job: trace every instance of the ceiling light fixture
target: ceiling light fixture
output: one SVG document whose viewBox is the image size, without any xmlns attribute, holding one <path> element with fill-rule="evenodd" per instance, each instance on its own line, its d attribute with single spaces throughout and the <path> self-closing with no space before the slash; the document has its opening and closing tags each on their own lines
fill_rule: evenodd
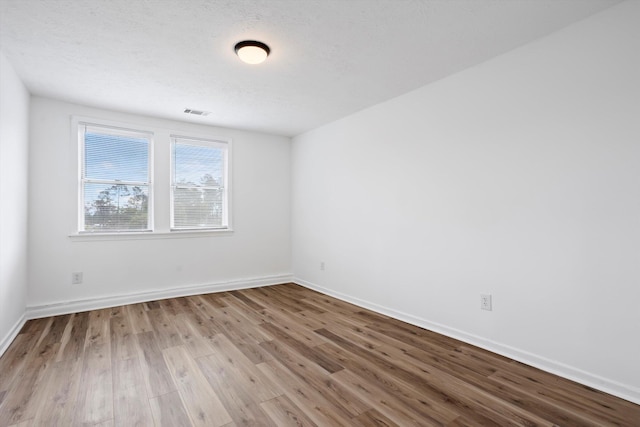
<svg viewBox="0 0 640 427">
<path fill-rule="evenodd" d="M 246 63 L 251 64 L 258 64 L 265 61 L 270 52 L 270 48 L 262 42 L 249 40 L 239 42 L 235 46 L 235 52 L 240 59 Z"/>
</svg>

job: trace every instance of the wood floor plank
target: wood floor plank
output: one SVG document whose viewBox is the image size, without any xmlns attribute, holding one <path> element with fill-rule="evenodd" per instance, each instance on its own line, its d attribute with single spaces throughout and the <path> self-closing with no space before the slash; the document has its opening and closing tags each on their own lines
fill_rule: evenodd
<svg viewBox="0 0 640 427">
<path fill-rule="evenodd" d="M 113 420 L 115 425 L 121 426 L 126 425 L 141 426 L 153 426 L 154 423 L 139 362 L 137 358 L 124 358 L 126 359 L 115 358 L 113 361 L 113 391 L 114 413 Z"/>
<path fill-rule="evenodd" d="M 197 304 L 198 309 L 208 320 L 213 326 L 214 330 L 224 334 L 255 364 L 263 362 L 270 359 L 270 356 L 260 348 L 258 344 L 271 338 L 267 333 L 259 328 L 247 328 L 246 319 L 233 314 L 227 307 L 217 308 L 212 306 L 201 299 L 202 304 Z M 214 337 L 209 333 L 209 339 Z"/>
<path fill-rule="evenodd" d="M 221 426 L 233 421 L 231 417 L 212 388 L 192 357 L 184 346 L 166 348 L 162 351 L 164 358 L 179 392 L 184 406 L 193 426 Z"/>
<path fill-rule="evenodd" d="M 82 312 L 71 315 L 68 322 L 61 339 L 61 345 L 55 361 L 60 361 L 68 359 L 76 359 L 82 356 L 84 351 L 84 347 L 89 320 L 89 312 Z"/>
<path fill-rule="evenodd" d="M 251 342 L 247 342 L 243 339 L 239 339 L 238 334 L 232 329 L 226 329 L 223 334 L 233 341 L 235 346 L 248 358 L 255 364 L 261 363 L 272 359 L 272 356 L 267 352 L 258 344 Z"/>
<path fill-rule="evenodd" d="M 112 317 L 109 318 L 112 359 L 122 360 L 137 357 L 138 353 L 135 336 L 128 316 L 120 314 L 123 312 L 116 313 L 112 312 Z"/>
<path fill-rule="evenodd" d="M 158 345 L 153 330 L 135 335 L 136 339 L 140 364 L 144 382 L 145 382 L 148 397 L 154 397 L 165 394 L 176 390 L 176 386 L 166 364 L 161 350 Z"/>
<path fill-rule="evenodd" d="M 458 347 L 448 342 L 439 340 L 433 341 L 423 336 L 421 336 L 411 331 L 393 326 L 393 324 L 383 323 L 370 323 L 365 326 L 371 330 L 403 342 L 416 348 L 428 351 L 432 350 L 435 347 L 439 347 L 445 351 L 455 351 Z"/>
<path fill-rule="evenodd" d="M 266 321 L 264 314 L 265 309 L 256 310 L 247 305 L 240 299 L 229 296 L 224 300 L 228 303 L 226 308 L 235 311 L 240 315 L 250 320 L 253 324 L 257 325 Z"/>
<path fill-rule="evenodd" d="M 238 349 L 236 345 L 222 333 L 211 340 L 211 344 L 215 351 L 200 360 L 207 360 L 210 366 L 216 366 L 219 373 L 226 373 L 234 379 L 238 386 L 248 391 L 255 396 L 255 402 L 259 403 L 281 395 L 281 391 L 276 384 L 272 383 L 265 378 L 261 372 L 245 354 Z"/>
<path fill-rule="evenodd" d="M 214 308 L 212 314 L 211 321 L 222 330 L 232 335 L 237 336 L 244 342 L 258 344 L 272 339 L 272 337 L 259 328 L 249 328 L 243 327 L 251 322 L 247 317 L 242 315 L 241 313 L 227 306 L 222 308 Z"/>
<path fill-rule="evenodd" d="M 357 415 L 365 411 L 368 407 L 354 394 L 331 379 L 328 373 L 317 365 L 308 363 L 307 360 L 287 346 L 274 341 L 270 341 L 262 344 L 275 358 L 293 374 L 306 384 L 327 401 L 337 410 L 341 410 L 345 414 L 345 418 L 349 418 Z"/>
<path fill-rule="evenodd" d="M 179 334 L 182 341 L 193 357 L 198 357 L 210 354 L 214 351 L 214 349 L 207 338 L 203 337 L 199 332 L 197 322 L 193 321 L 189 314 L 181 313 L 173 317 L 173 322 Z M 206 335 L 210 334 L 210 328 Z"/>
<path fill-rule="evenodd" d="M 18 375 L 14 378 L 10 391 L 0 407 L 0 419 L 8 425 L 15 424 L 34 418 L 38 408 L 40 395 L 43 391 L 47 376 L 47 371 L 54 362 L 60 343 L 51 343 L 47 341 L 42 342 L 37 346 L 36 350 L 31 352 L 28 356 L 25 364 Z"/>
<path fill-rule="evenodd" d="M 510 369 L 509 364 L 503 362 L 504 358 L 500 357 L 493 359 L 487 351 L 485 357 L 471 357 L 467 354 L 459 351 L 453 352 L 445 350 L 438 346 L 433 350 L 433 354 L 408 346 L 403 343 L 390 338 L 381 337 L 385 344 L 372 350 L 373 354 L 378 354 L 391 360 L 407 359 L 416 368 L 422 371 L 427 371 L 433 367 L 462 380 L 507 402 L 517 405 L 526 410 L 543 412 L 546 419 L 562 426 L 583 426 L 596 425 L 589 420 L 564 408 L 559 407 L 532 394 L 524 393 L 520 389 L 509 388 L 492 380 L 492 376 L 500 369 Z"/>
<path fill-rule="evenodd" d="M 310 311 L 319 314 L 323 314 L 327 312 L 326 308 L 312 303 L 306 298 L 309 297 L 322 295 L 318 293 L 311 293 L 303 296 L 294 296 L 288 297 L 288 301 L 296 307 L 298 312 L 301 311 Z M 278 289 L 277 287 L 268 287 L 269 292 L 273 292 L 281 298 L 283 297 L 287 297 L 287 293 L 283 292 L 282 288 Z"/>
<path fill-rule="evenodd" d="M 346 369 L 331 375 L 331 378 L 346 388 L 349 389 L 372 408 L 375 408 L 399 425 L 419 427 L 443 425 L 431 418 L 432 414 L 426 416 L 413 408 L 413 405 L 409 404 L 397 397 L 392 388 L 386 387 L 385 388 L 358 375 L 350 370 Z M 452 414 L 448 417 L 442 417 L 442 421 L 447 421 L 457 415 Z"/>
<path fill-rule="evenodd" d="M 15 377 L 20 375 L 28 359 L 32 356 L 33 348 L 39 337 L 39 334 L 35 332 L 26 332 L 18 335 L 6 352 L 0 360 L 0 391 L 6 392 L 12 384 Z"/>
<path fill-rule="evenodd" d="M 218 293 L 211 293 L 192 297 L 190 298 L 203 299 L 209 304 L 217 308 L 223 308 L 227 306 L 225 299 L 224 301 L 225 292 Z"/>
<path fill-rule="evenodd" d="M 623 400 L 591 388 L 540 370 L 532 369 L 528 366 L 512 360 L 509 369 L 501 369 L 500 372 L 509 372 L 514 376 L 525 380 L 523 385 L 536 394 L 556 393 L 549 397 L 559 403 L 571 403 L 572 407 L 581 410 L 587 409 L 601 415 L 604 418 L 620 416 L 621 420 L 634 416 L 640 417 L 640 406 L 626 404 Z"/>
<path fill-rule="evenodd" d="M 113 419 L 113 378 L 111 368 L 111 346 L 109 342 L 101 342 L 95 341 L 89 343 L 85 349 L 84 361 L 78 394 L 79 399 L 74 419 L 74 424 L 85 425 L 92 425 Z"/>
<path fill-rule="evenodd" d="M 333 373 L 344 369 L 341 365 L 319 353 L 311 347 L 296 339 L 291 336 L 278 327 L 270 323 L 265 323 L 260 325 L 260 326 L 268 331 L 280 342 L 284 343 L 293 349 L 302 356 L 308 359 L 324 369 L 329 373 Z"/>
<path fill-rule="evenodd" d="M 312 307 L 316 310 L 308 310 L 321 314 L 326 312 L 336 314 L 336 313 L 347 318 L 351 318 L 356 322 L 355 314 L 362 309 L 348 303 L 318 293 L 314 293 L 304 297 L 304 302 L 310 307 Z"/>
<path fill-rule="evenodd" d="M 340 334 L 364 348 L 372 349 L 383 345 L 386 341 L 384 336 L 350 321 L 337 316 L 335 316 L 322 323 L 325 325 L 315 329 L 326 329 L 334 332 L 339 331 Z"/>
<path fill-rule="evenodd" d="M 488 351 L 293 284 L 166 299 L 27 321 L 0 361 L 0 426 L 125 426 L 129 425 L 238 427 L 243 426 L 481 426 L 496 425 L 586 427 L 640 427 L 640 406 Z"/>
<path fill-rule="evenodd" d="M 54 317 L 48 332 L 44 338 L 42 342 L 46 344 L 62 343 L 62 339 L 65 331 L 71 319 L 72 315 L 68 314 L 66 315 L 56 316 Z"/>
<path fill-rule="evenodd" d="M 45 318 L 40 318 L 27 320 L 21 330 L 19 334 L 28 333 L 35 333 L 39 335 L 42 333 L 53 320 L 53 317 L 47 317 Z"/>
<path fill-rule="evenodd" d="M 456 409 L 451 407 L 439 397 L 432 394 L 426 395 L 423 390 L 416 389 L 395 378 L 389 373 L 365 360 L 345 351 L 331 342 L 320 347 L 325 353 L 331 355 L 345 366 L 346 370 L 361 378 L 353 383 L 356 390 L 367 391 L 371 385 L 382 389 L 391 394 L 403 404 L 411 408 L 411 412 L 415 412 L 425 425 L 441 425 L 449 423 L 460 415 Z M 476 415 L 475 420 L 480 425 L 486 424 L 491 426 L 491 419 Z M 403 416 L 405 411 L 397 413 Z M 413 419 L 409 412 L 408 419 Z M 338 377 L 340 372 L 332 375 Z"/>
<path fill-rule="evenodd" d="M 301 408 L 310 419 L 319 426 L 332 426 L 349 427 L 351 424 L 351 418 L 350 414 L 340 409 L 336 410 L 331 403 L 327 401 L 323 395 L 308 385 L 298 377 L 290 372 L 286 367 L 276 360 L 272 360 L 257 365 L 264 375 L 273 382 L 279 384 L 281 388 L 285 390 L 286 396 L 300 408 Z"/>
<path fill-rule="evenodd" d="M 82 372 L 83 360 L 79 358 L 65 358 L 65 359 L 52 365 L 51 371 L 47 382 L 44 386 L 36 414 L 33 421 L 33 425 L 57 425 L 61 426 L 72 425 L 75 414 L 76 405 Z"/>
<path fill-rule="evenodd" d="M 625 425 L 625 420 L 635 417 L 640 421 L 640 409 L 626 406 L 622 407 L 617 405 L 609 406 L 604 402 L 608 399 L 603 396 L 597 399 L 592 397 L 580 398 L 576 395 L 577 389 L 569 394 L 564 393 L 560 384 L 553 386 L 545 385 L 535 378 L 535 373 L 530 373 L 524 376 L 515 375 L 511 372 L 500 371 L 489 378 L 511 389 L 515 388 L 519 390 L 523 389 L 532 391 L 530 394 L 553 406 L 562 408 L 564 412 L 568 414 L 568 419 L 575 420 L 574 424 L 582 423 L 584 425 Z M 599 392 L 593 391 L 592 396 L 598 396 Z"/>
<path fill-rule="evenodd" d="M 312 331 L 326 327 L 331 324 L 331 316 L 327 316 L 323 314 L 319 316 L 317 313 L 304 310 L 299 312 L 293 313 L 288 313 L 291 317 L 295 319 L 300 325 Z"/>
<path fill-rule="evenodd" d="M 251 389 L 237 379 L 237 373 L 229 370 L 227 364 L 218 364 L 210 356 L 197 359 L 198 366 L 234 422 L 238 425 L 260 425 L 276 427 L 277 425 L 258 405 L 259 401 L 252 396 Z"/>
<path fill-rule="evenodd" d="M 277 301 L 282 305 L 287 307 L 291 311 L 298 311 L 307 310 L 319 313 L 323 313 L 326 311 L 322 308 L 320 308 L 315 305 L 307 303 L 306 298 L 301 298 L 297 296 L 291 295 L 276 286 L 272 286 L 270 287 L 262 288 L 271 299 Z"/>
<path fill-rule="evenodd" d="M 318 425 L 306 416 L 304 412 L 293 403 L 286 395 L 283 395 L 261 403 L 260 405 L 262 408 L 275 423 L 278 426 L 316 427 Z"/>
<path fill-rule="evenodd" d="M 545 414 L 545 418 L 563 426 L 583 426 L 596 425 L 588 419 L 545 401 L 532 394 L 523 393 L 517 389 L 510 389 L 502 384 L 497 385 L 491 380 L 491 376 L 499 369 L 509 369 L 511 362 L 504 358 L 496 358 L 491 361 L 491 354 L 483 351 L 481 355 L 474 349 L 468 348 L 464 351 L 453 351 L 445 350 L 439 346 L 433 346 L 429 352 L 409 346 L 402 342 L 386 336 L 377 337 L 386 344 L 373 351 L 396 359 L 408 357 L 417 368 L 424 369 L 435 367 L 447 373 L 463 380 L 508 402 L 515 404 L 525 409 L 541 411 Z"/>
<path fill-rule="evenodd" d="M 399 425 L 395 423 L 391 420 L 386 417 L 374 408 L 369 410 L 366 412 L 361 414 L 353 419 L 354 422 L 354 426 L 367 427 L 375 426 L 378 427 L 399 427 Z"/>
<path fill-rule="evenodd" d="M 110 311 L 106 308 L 101 310 L 94 310 L 89 313 L 89 317 L 86 335 L 85 338 L 85 350 L 91 343 L 99 343 L 106 344 L 110 337 L 109 327 L 110 319 Z"/>
<path fill-rule="evenodd" d="M 476 427 L 477 423 L 474 421 L 467 418 L 463 416 L 459 416 L 453 421 L 445 425 L 448 427 Z"/>
<path fill-rule="evenodd" d="M 111 365 L 111 348 L 109 327 L 110 323 L 110 316 L 108 310 L 97 310 L 90 312 L 84 351 L 82 371 L 75 412 L 74 423 L 82 425 L 92 425 L 113 419 L 113 381 Z"/>
<path fill-rule="evenodd" d="M 223 332 L 217 328 L 206 315 L 193 307 L 192 308 L 193 311 L 186 312 L 181 315 L 184 320 L 188 321 L 200 337 L 207 339 L 211 339 L 216 335 Z"/>
<path fill-rule="evenodd" d="M 179 393 L 175 391 L 149 399 L 155 425 L 159 427 L 191 426 L 191 422 L 182 403 Z"/>
<path fill-rule="evenodd" d="M 174 324 L 163 310 L 159 309 L 152 309 L 146 312 L 148 318 L 154 330 L 158 345 L 162 349 L 182 345 L 183 341 L 181 340 L 180 335 Z"/>
<path fill-rule="evenodd" d="M 304 310 L 296 302 L 289 299 L 281 298 L 275 298 L 273 294 L 269 292 L 266 288 L 256 288 L 251 290 L 251 297 L 260 304 L 273 308 L 280 309 L 291 312 L 297 312 Z M 310 308 L 315 309 L 315 306 Z"/>
<path fill-rule="evenodd" d="M 462 380 L 511 404 L 515 404 L 526 410 L 542 411 L 545 415 L 545 419 L 563 426 L 586 426 L 591 425 L 587 419 L 573 416 L 570 412 L 563 410 L 531 395 L 524 394 L 517 390 L 497 385 L 490 378 L 495 373 L 495 369 L 476 368 L 477 371 L 469 368 L 473 363 L 464 359 L 464 354 L 461 361 L 457 361 L 458 353 L 451 354 L 447 351 L 436 356 L 414 348 L 404 345 L 400 342 L 395 342 L 394 345 L 385 344 L 370 351 L 390 361 L 407 359 L 411 367 L 415 367 L 420 372 L 427 372 L 434 368 Z M 449 363 L 450 359 L 457 362 Z"/>
<path fill-rule="evenodd" d="M 149 319 L 147 315 L 147 311 L 144 305 L 139 303 L 139 304 L 126 305 L 126 313 L 130 320 L 131 325 L 134 333 L 137 334 L 146 332 L 153 331 L 153 328 Z"/>
<path fill-rule="evenodd" d="M 109 312 L 109 317 L 127 316 L 126 310 L 126 306 L 114 306 L 108 308 Z"/>
<path fill-rule="evenodd" d="M 158 301 L 148 301 L 144 303 L 145 307 L 147 310 L 148 311 L 156 309 L 158 309 L 161 307 Z"/>
<path fill-rule="evenodd" d="M 267 309 L 262 310 L 263 316 L 263 323 L 268 323 L 276 325 L 291 337 L 304 344 L 311 347 L 323 344 L 327 342 L 323 337 L 313 332 L 313 329 L 306 328 L 303 323 L 298 320 L 299 318 L 290 314 L 288 315 L 280 311 L 275 311 Z"/>
<path fill-rule="evenodd" d="M 159 300 L 158 302 L 161 309 L 165 311 L 169 315 L 176 315 L 184 313 L 183 305 L 179 304 L 175 298 L 167 298 L 169 299 Z"/>
<path fill-rule="evenodd" d="M 235 298 L 241 301 L 253 311 L 259 311 L 265 309 L 266 307 L 260 304 L 254 300 L 248 295 L 247 296 L 248 291 L 241 290 L 236 292 L 232 292 L 231 295 Z"/>
<path fill-rule="evenodd" d="M 176 304 L 176 306 L 180 308 L 183 312 L 190 312 L 192 309 L 192 304 L 191 299 L 195 298 L 192 296 L 188 296 L 186 297 L 178 297 L 173 299 Z"/>
<path fill-rule="evenodd" d="M 488 419 L 506 422 L 510 419 L 527 424 L 552 426 L 552 423 L 540 417 L 522 410 L 506 402 L 495 399 L 487 393 L 477 389 L 473 390 L 473 386 L 434 368 L 429 372 L 414 370 L 408 370 L 406 365 L 401 361 L 392 361 L 369 352 L 365 351 L 366 360 L 378 368 L 386 371 L 401 381 L 435 398 L 440 398 L 441 402 L 450 406 L 464 414 L 480 415 Z M 362 349 L 341 337 L 326 330 L 318 330 L 317 332 L 330 339 L 335 343 L 353 354 L 363 354 Z"/>
</svg>

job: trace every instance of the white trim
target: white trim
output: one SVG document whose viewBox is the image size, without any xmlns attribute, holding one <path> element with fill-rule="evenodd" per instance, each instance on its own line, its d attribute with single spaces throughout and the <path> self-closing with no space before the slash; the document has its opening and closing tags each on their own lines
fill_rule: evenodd
<svg viewBox="0 0 640 427">
<path fill-rule="evenodd" d="M 233 229 L 222 228 L 220 229 L 192 230 L 172 230 L 169 232 L 154 232 L 150 231 L 140 232 L 125 232 L 97 233 L 85 232 L 81 234 L 72 234 L 68 236 L 71 241 L 76 242 L 110 241 L 129 240 L 167 239 L 178 238 L 196 238 L 231 235 L 233 234 Z"/>
<path fill-rule="evenodd" d="M 23 313 L 14 325 L 9 331 L 5 337 L 0 341 L 0 358 L 4 354 L 14 340 L 17 336 L 27 320 L 26 313 Z"/>
<path fill-rule="evenodd" d="M 630 385 L 617 382 L 532 353 L 503 344 L 472 334 L 380 305 L 325 288 L 299 278 L 295 277 L 291 280 L 297 284 L 319 292 L 390 317 L 409 323 L 476 346 L 545 371 L 610 394 L 640 405 L 640 389 Z"/>
<path fill-rule="evenodd" d="M 154 158 L 155 136 L 154 131 L 139 129 L 135 126 L 121 125 L 99 119 L 90 119 L 71 115 L 71 135 L 77 135 L 78 139 L 76 143 L 77 150 L 76 161 L 78 165 L 78 193 L 77 228 L 78 232 L 85 232 L 85 225 L 84 200 L 85 183 L 91 183 L 118 184 L 147 186 L 147 230 L 153 231 L 154 227 L 154 182 Z M 147 139 L 147 181 L 126 181 L 91 179 L 87 179 L 85 175 L 86 135 L 88 129 L 98 132 Z"/>
<path fill-rule="evenodd" d="M 278 275 L 253 278 L 249 278 L 206 284 L 194 285 L 127 294 L 101 297 L 80 300 L 64 301 L 48 304 L 27 306 L 25 313 L 26 319 L 32 319 L 79 312 L 156 300 L 178 297 L 251 288 L 292 282 L 292 275 Z"/>
</svg>

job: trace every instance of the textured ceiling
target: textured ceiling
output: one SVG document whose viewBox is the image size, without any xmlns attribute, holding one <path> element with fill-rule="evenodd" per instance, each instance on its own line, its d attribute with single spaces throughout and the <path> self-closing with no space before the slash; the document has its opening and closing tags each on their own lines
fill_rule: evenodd
<svg viewBox="0 0 640 427">
<path fill-rule="evenodd" d="M 33 94 L 94 106 L 174 119 L 293 136 L 454 73 L 543 36 L 619 2 L 616 0 L 0 0 L 0 48 Z M 265 64 L 250 66 L 239 61 L 232 50 L 236 42 L 253 38 L 267 43 L 273 51 Z M 189 116 L 182 112 L 186 108 L 211 111 L 208 117 Z"/>
</svg>

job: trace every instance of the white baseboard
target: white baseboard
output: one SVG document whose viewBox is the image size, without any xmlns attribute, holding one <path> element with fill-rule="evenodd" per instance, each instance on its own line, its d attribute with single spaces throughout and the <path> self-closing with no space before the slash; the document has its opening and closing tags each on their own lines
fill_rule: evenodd
<svg viewBox="0 0 640 427">
<path fill-rule="evenodd" d="M 292 275 L 278 275 L 218 282 L 214 283 L 179 287 L 121 295 L 86 299 L 60 302 L 49 304 L 27 306 L 25 314 L 26 319 L 32 319 L 79 312 L 150 301 L 185 296 L 227 291 L 287 283 L 292 281 Z"/>
<path fill-rule="evenodd" d="M 26 322 L 28 320 L 24 312 L 21 317 L 17 321 L 12 328 L 8 333 L 0 342 L 0 357 L 2 356 L 16 337 Z"/>
<path fill-rule="evenodd" d="M 408 314 L 319 286 L 310 282 L 294 277 L 292 281 L 297 284 L 319 292 L 390 317 L 412 324 L 473 345 L 523 363 L 621 398 L 640 405 L 640 389 L 627 384 L 623 384 L 570 366 L 544 357 L 453 328 Z"/>
</svg>

